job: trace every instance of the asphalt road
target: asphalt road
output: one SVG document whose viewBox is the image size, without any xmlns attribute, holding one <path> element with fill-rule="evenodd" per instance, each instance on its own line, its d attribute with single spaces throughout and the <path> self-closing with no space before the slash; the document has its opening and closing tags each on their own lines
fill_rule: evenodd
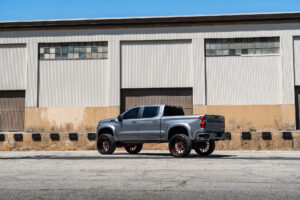
<svg viewBox="0 0 300 200">
<path fill-rule="evenodd" d="M 0 199 L 115 199 L 230 199 L 300 199 L 300 152 L 256 151 L 216 151 L 211 157 L 199 157 L 194 153 L 188 158 L 180 159 L 171 157 L 167 151 L 143 151 L 138 155 L 130 155 L 124 152 L 116 152 L 112 155 L 106 156 L 99 155 L 96 151 L 53 152 L 0 152 Z"/>
</svg>

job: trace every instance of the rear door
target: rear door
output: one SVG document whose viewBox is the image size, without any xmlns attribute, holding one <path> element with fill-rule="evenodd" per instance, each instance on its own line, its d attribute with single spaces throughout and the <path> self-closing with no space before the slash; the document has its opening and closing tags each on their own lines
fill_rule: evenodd
<svg viewBox="0 0 300 200">
<path fill-rule="evenodd" d="M 138 133 L 139 135 L 139 139 L 142 141 L 153 141 L 153 142 L 157 141 L 161 141 L 161 128 L 160 123 L 161 119 L 160 116 L 161 116 L 159 112 L 160 112 L 160 106 L 144 106 L 142 110 L 142 114 L 140 119 L 137 122 L 139 129 Z"/>
</svg>

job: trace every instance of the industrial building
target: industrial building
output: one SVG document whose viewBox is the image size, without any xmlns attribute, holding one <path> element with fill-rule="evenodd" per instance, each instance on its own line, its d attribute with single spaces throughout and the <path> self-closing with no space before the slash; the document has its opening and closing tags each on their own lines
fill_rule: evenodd
<svg viewBox="0 0 300 200">
<path fill-rule="evenodd" d="M 300 91 L 300 13 L 271 13 L 267 14 L 253 14 L 198 16 L 130 18 L 31 21 L 0 22 L 0 131 L 56 132 L 73 131 L 81 132 L 94 131 L 99 120 L 116 116 L 129 107 L 141 104 L 167 104 L 183 106 L 186 114 L 218 114 L 226 116 L 226 131 L 256 131 L 294 130 L 299 128 L 299 114 L 298 95 Z"/>
</svg>

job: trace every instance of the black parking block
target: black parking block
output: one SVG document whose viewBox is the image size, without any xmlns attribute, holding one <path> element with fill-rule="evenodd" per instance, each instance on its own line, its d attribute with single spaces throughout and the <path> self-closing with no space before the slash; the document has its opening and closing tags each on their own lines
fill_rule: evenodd
<svg viewBox="0 0 300 200">
<path fill-rule="evenodd" d="M 262 132 L 262 136 L 263 140 L 271 140 L 272 139 L 272 135 L 271 132 Z"/>
<path fill-rule="evenodd" d="M 249 132 L 242 132 L 242 139 L 245 140 L 251 140 L 251 133 Z"/>
<path fill-rule="evenodd" d="M 0 134 L 0 141 L 5 141 L 5 134 Z"/>
<path fill-rule="evenodd" d="M 15 141 L 23 141 L 23 134 L 14 134 L 14 137 Z"/>
<path fill-rule="evenodd" d="M 69 136 L 70 140 L 75 141 L 79 140 L 78 139 L 78 134 L 76 133 L 69 133 Z"/>
<path fill-rule="evenodd" d="M 33 133 L 32 136 L 33 141 L 41 141 L 41 134 L 39 133 Z"/>
<path fill-rule="evenodd" d="M 229 132 L 225 132 L 225 139 L 227 140 L 231 140 L 231 133 Z"/>
<path fill-rule="evenodd" d="M 50 137 L 52 141 L 59 141 L 60 139 L 60 135 L 57 133 L 50 133 Z"/>
<path fill-rule="evenodd" d="M 292 133 L 290 132 L 283 132 L 282 134 L 282 138 L 285 140 L 292 140 L 293 138 L 292 137 Z"/>
<path fill-rule="evenodd" d="M 96 133 L 88 133 L 88 139 L 91 140 L 96 140 Z"/>
</svg>

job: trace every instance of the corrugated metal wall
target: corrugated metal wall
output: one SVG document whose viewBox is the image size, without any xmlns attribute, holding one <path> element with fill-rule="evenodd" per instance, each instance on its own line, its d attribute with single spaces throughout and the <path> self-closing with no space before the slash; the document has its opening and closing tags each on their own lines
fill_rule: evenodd
<svg viewBox="0 0 300 200">
<path fill-rule="evenodd" d="M 104 60 L 72 60 L 44 61 L 40 61 L 40 77 L 39 100 L 39 106 L 42 107 L 69 106 L 108 106 L 109 102 L 108 95 L 104 95 L 109 92 L 108 71 L 108 59 Z"/>
<path fill-rule="evenodd" d="M 108 75 L 108 86 L 107 93 L 103 94 L 110 101 L 107 103 L 102 103 L 111 106 L 120 106 L 120 64 L 120 50 L 122 41 L 132 41 L 145 40 L 149 41 L 166 40 L 192 40 L 191 56 L 192 76 L 190 80 L 194 79 L 192 83 L 193 89 L 193 104 L 207 104 L 205 95 L 206 91 L 205 76 L 204 38 L 211 38 L 258 37 L 280 36 L 281 44 L 281 51 L 279 71 L 280 82 L 279 91 L 273 91 L 272 96 L 280 94 L 279 99 L 274 100 L 268 97 L 264 96 L 265 97 L 260 103 L 272 104 L 275 102 L 286 104 L 294 104 L 293 41 L 293 36 L 300 36 L 300 23 L 292 23 L 288 24 L 263 24 L 216 26 L 182 27 L 169 27 L 114 29 L 98 29 L 74 30 L 32 31 L 8 32 L 0 32 L 0 44 L 27 43 L 27 65 L 26 98 L 26 107 L 37 107 L 38 93 L 37 87 L 38 77 L 38 61 L 37 57 L 38 53 L 38 43 L 61 42 L 108 41 L 109 49 L 109 53 L 108 66 L 109 70 Z M 71 101 L 68 105 L 74 105 Z M 248 89 L 253 90 L 250 86 Z M 227 94 L 231 96 L 235 94 Z"/>
<path fill-rule="evenodd" d="M 180 87 L 193 87 L 193 81 L 191 44 L 191 40 L 177 40 L 173 41 L 155 41 L 121 42 L 121 60 L 122 88 L 157 88 Z"/>
<path fill-rule="evenodd" d="M 0 91 L 0 131 L 20 131 L 24 129 L 25 106 L 25 91 Z"/>
<path fill-rule="evenodd" d="M 281 73 L 280 75 L 281 60 L 280 56 L 226 56 L 222 57 L 206 57 L 207 91 L 207 105 L 216 105 L 255 104 L 282 104 L 281 93 Z"/>
<path fill-rule="evenodd" d="M 0 44 L 0 90 L 21 90 L 26 88 L 26 48 L 25 44 L 8 44 L 6 45 Z"/>
</svg>

